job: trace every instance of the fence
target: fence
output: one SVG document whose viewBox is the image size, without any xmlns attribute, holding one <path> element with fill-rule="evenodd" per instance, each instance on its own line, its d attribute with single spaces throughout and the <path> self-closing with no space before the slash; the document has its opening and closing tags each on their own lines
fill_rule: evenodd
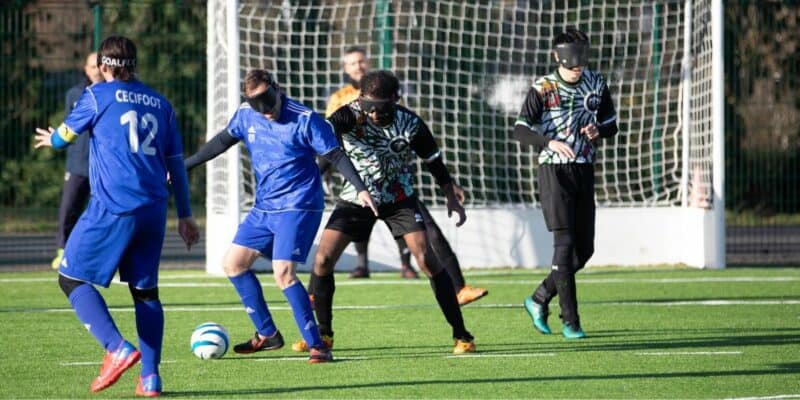
<svg viewBox="0 0 800 400">
<path fill-rule="evenodd" d="M 101 37 L 114 33 L 130 36 L 139 46 L 139 77 L 169 98 L 177 109 L 186 154 L 193 152 L 204 139 L 206 116 L 206 9 L 204 1 L 109 1 L 105 2 L 17 1 L 0 4 L 0 38 L 2 57 L 0 64 L 0 181 L 0 267 L 19 264 L 45 265 L 56 245 L 48 237 L 55 229 L 58 203 L 63 176 L 64 154 L 53 151 L 32 151 L 31 138 L 36 126 L 57 125 L 64 117 L 64 94 L 69 87 L 81 80 L 80 68 L 87 52 L 93 49 Z M 797 35 L 800 4 L 794 1 L 727 1 L 726 6 L 726 200 L 728 231 L 728 264 L 800 264 L 800 200 L 798 196 L 798 158 L 800 143 L 800 82 Z M 190 178 L 195 202 L 201 203 L 205 188 L 204 168 L 194 170 Z M 202 217 L 205 208 L 195 205 L 195 213 Z"/>
</svg>

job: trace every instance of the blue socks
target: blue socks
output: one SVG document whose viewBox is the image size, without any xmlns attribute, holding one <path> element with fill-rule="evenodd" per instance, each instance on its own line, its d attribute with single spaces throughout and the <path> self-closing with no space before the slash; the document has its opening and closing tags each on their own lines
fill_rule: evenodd
<svg viewBox="0 0 800 400">
<path fill-rule="evenodd" d="M 266 337 L 271 337 L 276 333 L 277 329 L 273 321 L 264 298 L 262 289 L 259 281 L 253 272 L 248 270 L 244 273 L 234 277 L 228 277 L 238 293 L 247 313 L 255 326 L 258 333 Z M 308 302 L 307 294 L 306 301 Z"/>
<path fill-rule="evenodd" d="M 315 320 L 308 293 L 302 284 L 299 281 L 283 290 L 283 292 L 289 303 L 292 309 L 295 320 L 299 330 L 309 348 L 316 347 L 324 347 L 317 324 Z"/>
<path fill-rule="evenodd" d="M 136 319 L 136 323 L 139 340 L 140 349 L 142 356 L 141 360 L 142 368 L 140 376 L 145 377 L 152 374 L 159 374 L 158 367 L 161 355 L 164 325 L 164 316 L 162 306 L 160 300 L 150 300 L 146 301 L 134 301 Z"/>
<path fill-rule="evenodd" d="M 116 350 L 123 339 L 110 314 L 107 306 L 103 298 L 97 290 L 90 284 L 83 284 L 76 287 L 70 294 L 68 298 L 78 318 L 90 332 L 107 351 L 112 351 Z"/>
</svg>

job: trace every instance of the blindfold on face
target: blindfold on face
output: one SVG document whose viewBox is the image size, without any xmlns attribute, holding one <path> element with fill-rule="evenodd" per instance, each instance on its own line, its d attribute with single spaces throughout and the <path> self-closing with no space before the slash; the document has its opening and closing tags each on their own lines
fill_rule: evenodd
<svg viewBox="0 0 800 400">
<path fill-rule="evenodd" d="M 250 106 L 253 110 L 263 114 L 269 112 L 274 109 L 278 101 L 278 92 L 272 85 L 268 85 L 267 90 L 253 97 L 244 97 L 244 99 Z"/>
<path fill-rule="evenodd" d="M 566 68 L 583 67 L 588 66 L 589 52 L 589 48 L 588 44 L 580 42 L 575 42 L 571 43 L 563 43 L 556 46 L 555 51 L 558 56 L 558 61 L 560 65 Z"/>
<path fill-rule="evenodd" d="M 394 121 L 395 107 L 395 101 L 391 99 L 381 99 L 383 100 L 368 99 L 363 96 L 360 96 L 359 101 L 362 112 L 369 114 L 375 113 L 376 122 L 383 127 L 389 125 Z"/>
<path fill-rule="evenodd" d="M 375 112 L 379 114 L 387 114 L 393 112 L 395 107 L 395 102 L 390 99 L 377 100 L 373 99 L 368 99 L 363 96 L 359 98 L 361 110 L 366 113 L 370 113 Z"/>
</svg>

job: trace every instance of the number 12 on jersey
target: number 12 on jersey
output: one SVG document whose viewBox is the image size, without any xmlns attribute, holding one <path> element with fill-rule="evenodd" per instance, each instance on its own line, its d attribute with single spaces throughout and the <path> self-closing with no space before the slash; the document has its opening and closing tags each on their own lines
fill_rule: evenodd
<svg viewBox="0 0 800 400">
<path fill-rule="evenodd" d="M 139 127 L 140 125 L 146 135 L 145 139 L 141 144 L 142 153 L 151 156 L 156 154 L 156 148 L 151 146 L 151 142 L 154 140 L 158 130 L 158 122 L 156 118 L 153 114 L 149 113 L 144 114 L 139 121 L 138 114 L 135 110 L 131 110 L 120 116 L 120 122 L 122 125 L 129 124 L 129 139 L 130 151 L 134 153 L 138 153 L 140 147 L 139 138 Z"/>
</svg>

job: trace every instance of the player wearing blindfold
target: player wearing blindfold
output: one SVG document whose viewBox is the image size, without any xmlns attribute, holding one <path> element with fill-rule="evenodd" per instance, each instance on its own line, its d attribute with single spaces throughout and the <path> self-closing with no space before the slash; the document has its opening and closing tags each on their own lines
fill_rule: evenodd
<svg viewBox="0 0 800 400">
<path fill-rule="evenodd" d="M 453 181 L 444 163 L 440 152 L 429 129 L 418 115 L 398 104 L 399 81 L 390 71 L 371 71 L 361 79 L 361 92 L 357 99 L 341 107 L 328 118 L 348 155 L 378 205 L 378 216 L 363 210 L 355 204 L 355 188 L 347 182 L 340 193 L 340 198 L 323 231 L 315 261 L 311 284 L 321 334 L 332 340 L 332 304 L 335 287 L 333 269 L 340 256 L 350 242 L 367 240 L 376 221 L 382 219 L 396 239 L 403 238 L 420 268 L 431 281 L 437 301 L 452 330 L 452 336 L 455 341 L 454 354 L 461 354 L 475 351 L 473 336 L 466 330 L 452 281 L 435 257 L 425 257 L 429 250 L 425 232 L 426 228 L 413 187 L 412 163 L 416 157 L 421 158 L 446 196 L 448 214 L 455 212 L 459 217 L 457 227 L 465 223 L 466 215 L 453 189 Z"/>
<path fill-rule="evenodd" d="M 215 157 L 241 141 L 247 146 L 256 180 L 255 205 L 241 224 L 222 262 L 224 271 L 235 288 L 256 329 L 255 335 L 249 340 L 233 347 L 235 352 L 245 354 L 282 348 L 284 342 L 264 299 L 259 280 L 250 269 L 259 255 L 271 259 L 274 279 L 283 292 L 293 312 L 297 326 L 308 346 L 310 354 L 309 363 L 332 361 L 331 349 L 323 342 L 313 315 L 307 291 L 296 275 L 296 264 L 305 262 L 318 229 L 324 208 L 322 184 L 315 158 L 318 155 L 328 160 L 348 181 L 354 192 L 354 207 L 364 207 L 369 215 L 377 214 L 377 209 L 364 183 L 340 145 L 329 123 L 319 115 L 284 94 L 271 74 L 264 70 L 251 70 L 244 78 L 244 101 L 229 122 L 227 127 L 186 160 L 186 170 L 191 169 Z"/>
<path fill-rule="evenodd" d="M 525 147 L 532 145 L 539 150 L 538 177 L 542 210 L 548 230 L 553 233 L 554 249 L 551 272 L 531 295 L 524 300 L 524 306 L 532 319 L 534 328 L 544 334 L 552 333 L 547 321 L 549 302 L 558 295 L 563 324 L 562 335 L 570 340 L 586 337 L 579 320 L 576 291 L 575 273 L 584 267 L 594 251 L 595 213 L 594 180 L 594 161 L 599 138 L 609 138 L 617 133 L 616 114 L 604 76 L 589 69 L 589 40 L 585 33 L 571 27 L 553 39 L 553 56 L 559 67 L 555 72 L 537 79 L 528 93 L 515 125 L 514 136 Z"/>
</svg>

